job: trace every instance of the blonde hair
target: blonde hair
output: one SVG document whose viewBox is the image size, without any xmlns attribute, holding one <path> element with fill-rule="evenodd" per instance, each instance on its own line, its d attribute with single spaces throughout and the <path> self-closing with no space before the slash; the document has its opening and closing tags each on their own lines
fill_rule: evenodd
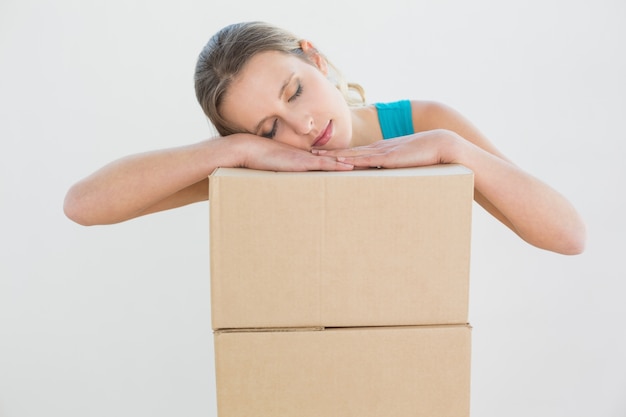
<svg viewBox="0 0 626 417">
<path fill-rule="evenodd" d="M 251 57 L 259 52 L 270 51 L 276 51 L 295 55 L 311 63 L 301 48 L 301 39 L 285 30 L 264 22 L 244 22 L 228 25 L 212 36 L 199 55 L 196 66 L 194 79 L 196 96 L 203 111 L 220 135 L 224 136 L 238 132 L 230 123 L 221 116 L 220 108 L 226 92 L 232 81 L 242 69 Z M 329 67 L 329 80 L 334 83 L 341 92 L 350 106 L 362 105 L 365 101 L 364 90 L 357 84 L 347 83 L 337 69 L 322 55 Z"/>
</svg>

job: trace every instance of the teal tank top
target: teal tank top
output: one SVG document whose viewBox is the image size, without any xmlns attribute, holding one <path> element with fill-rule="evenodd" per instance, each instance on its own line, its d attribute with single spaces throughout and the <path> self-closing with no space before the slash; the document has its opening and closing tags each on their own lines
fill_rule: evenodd
<svg viewBox="0 0 626 417">
<path fill-rule="evenodd" d="M 402 100 L 400 101 L 385 103 L 374 103 L 378 113 L 378 117 L 383 136 L 383 139 L 388 139 L 408 135 L 414 133 L 412 118 L 411 104 L 409 100 Z"/>
</svg>

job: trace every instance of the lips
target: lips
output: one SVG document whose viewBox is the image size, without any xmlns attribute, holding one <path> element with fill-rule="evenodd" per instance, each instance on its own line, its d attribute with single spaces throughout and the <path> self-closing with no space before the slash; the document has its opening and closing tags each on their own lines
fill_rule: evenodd
<svg viewBox="0 0 626 417">
<path fill-rule="evenodd" d="M 312 145 L 312 147 L 319 147 L 323 146 L 328 143 L 332 136 L 333 130 L 333 126 L 332 121 L 330 121 L 323 131 L 319 134 Z"/>
</svg>

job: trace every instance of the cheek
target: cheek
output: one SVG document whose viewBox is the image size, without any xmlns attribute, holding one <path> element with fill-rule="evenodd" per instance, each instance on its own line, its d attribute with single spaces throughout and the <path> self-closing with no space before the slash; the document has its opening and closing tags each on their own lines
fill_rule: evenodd
<svg viewBox="0 0 626 417">
<path fill-rule="evenodd" d="M 291 146 L 297 148 L 305 150 L 309 150 L 309 144 L 307 140 L 291 131 L 287 131 L 283 130 L 283 132 L 277 135 L 273 140 L 277 142 Z"/>
</svg>

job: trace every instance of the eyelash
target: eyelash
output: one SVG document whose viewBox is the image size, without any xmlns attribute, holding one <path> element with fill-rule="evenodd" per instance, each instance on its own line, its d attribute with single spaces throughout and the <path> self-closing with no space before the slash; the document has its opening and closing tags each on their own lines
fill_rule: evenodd
<svg viewBox="0 0 626 417">
<path fill-rule="evenodd" d="M 262 134 L 262 136 L 269 139 L 273 139 L 275 136 L 277 128 L 277 120 L 275 119 L 273 123 L 271 131 L 267 133 Z"/>
<path fill-rule="evenodd" d="M 267 133 L 265 133 L 261 136 L 268 138 L 268 139 L 272 139 L 275 137 L 277 129 L 277 120 L 274 120 L 271 130 Z M 301 95 L 303 91 L 303 88 L 301 84 L 298 84 L 296 91 L 288 100 L 288 102 L 291 102 Z"/>
<path fill-rule="evenodd" d="M 296 91 L 293 96 L 288 99 L 288 102 L 291 102 L 301 95 L 303 90 L 302 86 L 299 82 Z"/>
</svg>

